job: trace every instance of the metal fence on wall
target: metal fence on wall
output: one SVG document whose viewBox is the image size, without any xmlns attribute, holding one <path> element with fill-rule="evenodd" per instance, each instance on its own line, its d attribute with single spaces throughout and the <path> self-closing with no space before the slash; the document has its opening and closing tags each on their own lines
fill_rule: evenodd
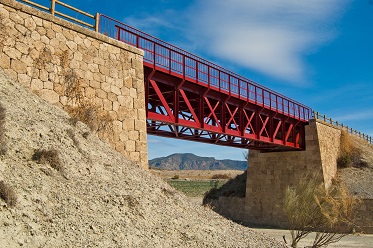
<svg viewBox="0 0 373 248">
<path fill-rule="evenodd" d="M 367 141 L 368 143 L 373 144 L 373 139 L 372 137 L 368 135 L 358 131 L 335 120 L 334 120 L 331 118 L 326 117 L 326 115 L 323 115 L 318 112 L 314 111 L 313 114 L 314 118 L 320 120 L 324 122 L 335 126 L 341 128 L 341 129 L 346 131 L 351 134 L 355 135 Z"/>
<path fill-rule="evenodd" d="M 62 18 L 79 24 L 83 26 L 84 27 L 92 29 L 98 32 L 99 20 L 99 15 L 97 12 L 95 15 L 85 12 L 58 0 L 51 0 L 50 2 L 50 6 L 44 6 L 35 2 L 28 0 L 18 0 L 21 2 L 25 3 L 29 5 L 37 8 L 44 11 L 48 12 L 53 16 L 57 16 Z M 87 17 L 87 18 L 92 21 L 84 21 L 78 18 L 73 17 L 70 15 L 57 10 L 57 6 L 61 6 L 67 9 L 73 13 L 77 13 L 83 15 L 81 16 Z"/>
</svg>

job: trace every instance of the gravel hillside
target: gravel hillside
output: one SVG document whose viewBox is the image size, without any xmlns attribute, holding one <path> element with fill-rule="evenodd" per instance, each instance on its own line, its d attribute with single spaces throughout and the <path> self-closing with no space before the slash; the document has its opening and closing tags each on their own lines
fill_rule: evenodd
<svg viewBox="0 0 373 248">
<path fill-rule="evenodd" d="M 0 103 L 6 110 L 5 132 L 6 154 L 0 156 L 0 178 L 14 189 L 17 199 L 16 207 L 10 207 L 0 198 L 0 247 L 178 247 L 282 247 L 283 245 L 271 238 L 225 219 L 207 208 L 192 203 L 161 180 L 131 162 L 102 142 L 83 124 L 71 121 L 66 113 L 57 107 L 50 105 L 16 83 L 8 79 L 0 69 Z M 32 159 L 36 149 L 57 150 L 64 170 L 58 171 L 46 163 L 38 163 Z"/>
<path fill-rule="evenodd" d="M 351 193 L 355 195 L 364 199 L 373 199 L 373 182 L 372 184 L 373 176 L 373 146 L 365 141 L 360 139 L 356 137 L 354 141 L 355 146 L 361 151 L 361 159 L 365 162 L 367 166 L 358 168 L 354 167 L 343 168 L 338 170 L 338 174 L 341 181 L 347 186 Z"/>
</svg>

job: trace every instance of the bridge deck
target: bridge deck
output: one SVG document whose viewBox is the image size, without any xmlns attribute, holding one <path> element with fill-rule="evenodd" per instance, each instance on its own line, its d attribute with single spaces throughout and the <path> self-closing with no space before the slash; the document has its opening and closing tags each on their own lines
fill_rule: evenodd
<svg viewBox="0 0 373 248">
<path fill-rule="evenodd" d="M 276 150 L 291 150 L 304 148 L 304 128 L 312 114 L 312 110 L 308 107 L 239 75 L 201 58 L 104 15 L 100 15 L 100 32 L 114 38 L 144 50 L 144 65 L 146 96 L 146 106 L 148 123 L 148 133 L 158 135 L 192 140 L 202 142 L 245 148 L 257 149 L 269 151 Z"/>
</svg>

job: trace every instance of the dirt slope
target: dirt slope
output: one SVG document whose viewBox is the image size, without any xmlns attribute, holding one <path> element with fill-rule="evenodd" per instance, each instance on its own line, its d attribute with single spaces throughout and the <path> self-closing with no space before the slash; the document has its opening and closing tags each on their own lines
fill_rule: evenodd
<svg viewBox="0 0 373 248">
<path fill-rule="evenodd" d="M 366 167 L 357 168 L 355 167 L 350 167 L 346 168 L 338 169 L 338 174 L 339 178 L 348 188 L 351 193 L 355 195 L 364 199 L 373 199 L 373 182 L 372 184 L 373 178 L 373 145 L 372 145 L 365 141 L 354 136 L 354 143 L 357 148 L 361 151 L 361 160 L 366 163 Z"/>
<path fill-rule="evenodd" d="M 210 210 L 187 201 L 185 197 L 176 192 L 161 180 L 140 168 L 113 150 L 106 144 L 102 142 L 81 123 L 73 124 L 66 113 L 54 106 L 50 105 L 7 78 L 0 69 L 0 104 L 6 109 L 5 138 L 7 150 L 6 155 L 0 155 L 0 179 L 11 185 L 19 200 L 14 208 L 8 207 L 4 201 L 0 199 L 0 247 L 98 247 L 280 247 L 283 245 L 273 239 L 227 220 Z M 59 153 L 59 157 L 64 167 L 64 173 L 60 173 L 47 164 L 40 164 L 32 160 L 35 149 L 56 149 Z"/>
</svg>

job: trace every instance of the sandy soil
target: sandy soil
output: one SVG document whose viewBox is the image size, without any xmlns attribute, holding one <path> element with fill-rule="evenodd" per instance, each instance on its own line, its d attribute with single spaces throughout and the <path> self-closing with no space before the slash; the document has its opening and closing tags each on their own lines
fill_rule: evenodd
<svg viewBox="0 0 373 248">
<path fill-rule="evenodd" d="M 161 179 L 142 169 L 102 142 L 82 122 L 74 123 L 64 111 L 47 103 L 25 89 L 17 83 L 9 80 L 0 69 L 0 104 L 6 109 L 5 132 L 6 154 L 0 156 L 0 178 L 12 187 L 17 197 L 17 204 L 12 208 L 0 198 L 0 247 L 186 247 L 284 247 L 281 242 L 225 219 L 209 209 L 192 203 L 183 195 L 176 191 Z M 39 163 L 31 159 L 36 149 L 57 150 L 59 159 L 64 169 L 62 173 L 56 170 L 48 163 Z"/>
</svg>

